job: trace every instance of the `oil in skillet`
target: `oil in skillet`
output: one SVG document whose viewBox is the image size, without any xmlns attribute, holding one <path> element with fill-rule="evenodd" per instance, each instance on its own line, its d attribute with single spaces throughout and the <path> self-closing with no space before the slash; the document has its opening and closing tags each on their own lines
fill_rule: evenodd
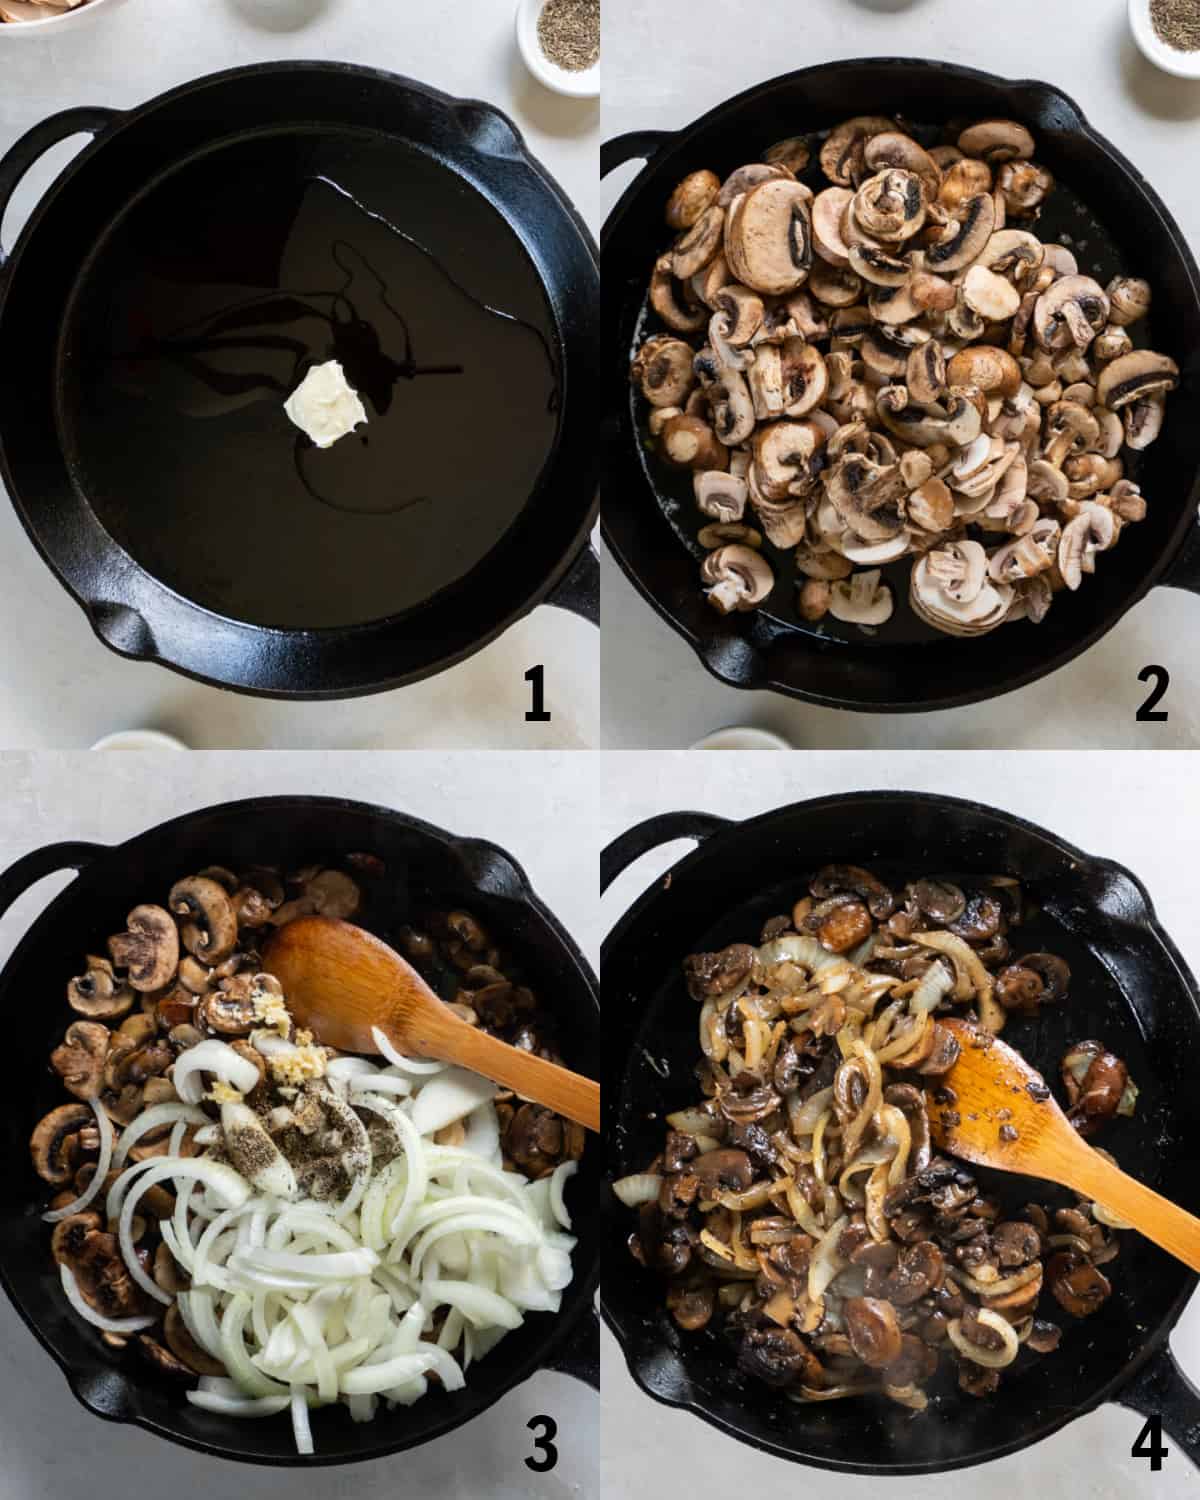
<svg viewBox="0 0 1200 1500">
<path fill-rule="evenodd" d="M 401 613 L 463 580 L 519 519 L 553 445 L 558 424 L 559 374 L 553 325 L 537 272 L 514 234 L 484 198 L 449 170 L 399 143 L 368 137 L 293 134 L 252 138 L 224 146 L 164 177 L 128 208 L 89 259 L 67 313 L 60 420 L 66 450 L 103 524 L 143 567 L 184 595 L 220 613 L 268 626 L 317 628 L 358 623 Z M 368 425 L 326 450 L 316 450 L 287 420 L 282 404 L 311 365 L 338 358 L 367 408 Z"/>
</svg>

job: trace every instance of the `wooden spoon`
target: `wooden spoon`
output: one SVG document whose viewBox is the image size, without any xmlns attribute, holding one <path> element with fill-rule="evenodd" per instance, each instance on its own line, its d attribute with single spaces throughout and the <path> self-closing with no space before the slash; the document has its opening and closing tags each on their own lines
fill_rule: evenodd
<svg viewBox="0 0 1200 1500">
<path fill-rule="evenodd" d="M 938 1020 L 955 1035 L 962 1048 L 959 1060 L 926 1096 L 931 1135 L 938 1148 L 972 1163 L 1033 1176 L 1064 1185 L 1097 1202 L 1188 1265 L 1200 1272 L 1200 1221 L 1108 1162 L 1081 1137 L 1054 1100 L 1040 1075 L 1014 1049 L 964 1020 Z"/>
<path fill-rule="evenodd" d="M 474 1071 L 596 1132 L 600 1127 L 600 1084 L 482 1032 L 456 1016 L 404 958 L 375 936 L 346 921 L 312 915 L 285 924 L 270 940 L 264 954 L 264 968 L 281 982 L 289 1009 L 299 1026 L 311 1030 L 318 1041 L 346 1052 L 377 1053 L 371 1032 L 376 1026 L 402 1054 L 451 1062 Z"/>
</svg>

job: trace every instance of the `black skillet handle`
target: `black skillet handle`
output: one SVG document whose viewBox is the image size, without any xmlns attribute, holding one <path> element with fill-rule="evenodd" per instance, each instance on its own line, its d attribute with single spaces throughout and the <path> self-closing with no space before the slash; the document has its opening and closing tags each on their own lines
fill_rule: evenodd
<svg viewBox="0 0 1200 1500">
<path fill-rule="evenodd" d="M 635 826 L 613 840 L 601 853 L 601 894 L 632 863 L 650 850 L 678 839 L 692 839 L 699 843 L 729 825 L 731 820 L 696 811 L 684 811 L 655 816 Z"/>
<path fill-rule="evenodd" d="M 547 1363 L 546 1368 L 572 1376 L 598 1391 L 600 1386 L 599 1322 L 595 1309 L 590 1304 L 566 1341 L 556 1351 Z"/>
<path fill-rule="evenodd" d="M 626 133 L 603 143 L 600 150 L 601 168 L 601 178 L 605 177 L 629 160 L 636 159 L 649 160 L 665 143 L 673 138 L 674 132 L 655 130 L 646 130 Z"/>
<path fill-rule="evenodd" d="M 14 192 L 27 171 L 53 146 L 75 134 L 86 133 L 94 136 L 121 118 L 121 112 L 103 107 L 80 107 L 61 112 L 33 127 L 14 144 L 0 161 L 0 221 Z M 7 252 L 0 246 L 0 278 L 7 264 Z"/>
<path fill-rule="evenodd" d="M 0 917 L 30 888 L 48 875 L 67 869 L 81 871 L 99 855 L 106 852 L 103 845 L 85 842 L 61 842 L 32 852 L 19 859 L 0 875 Z"/>
<path fill-rule="evenodd" d="M 600 576 L 598 556 L 589 541 L 584 547 L 568 571 L 545 600 L 547 604 L 565 609 L 598 626 L 600 622 Z"/>
<path fill-rule="evenodd" d="M 1200 594 L 1200 521 L 1193 524 L 1179 553 L 1170 565 L 1162 581 L 1165 586 Z"/>
<path fill-rule="evenodd" d="M 1196 1467 L 1200 1469 L 1200 1393 L 1180 1368 L 1168 1346 L 1164 1346 L 1146 1362 L 1128 1385 L 1117 1394 L 1116 1401 L 1146 1417 L 1159 1416 L 1165 1432 Z"/>
</svg>

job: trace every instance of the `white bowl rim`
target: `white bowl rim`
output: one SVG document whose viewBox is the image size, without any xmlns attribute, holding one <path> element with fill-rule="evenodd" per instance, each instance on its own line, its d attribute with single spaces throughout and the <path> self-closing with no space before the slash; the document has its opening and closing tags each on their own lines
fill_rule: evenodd
<svg viewBox="0 0 1200 1500">
<path fill-rule="evenodd" d="M 1150 0 L 1128 0 L 1128 15 L 1131 31 L 1140 50 L 1151 63 L 1173 76 L 1195 81 L 1200 80 L 1200 48 L 1193 52 L 1182 51 L 1161 40 L 1154 28 L 1150 13 Z"/>
<path fill-rule="evenodd" d="M 8 23 L 0 23 L 0 38 L 9 33 L 24 34 L 33 34 L 42 33 L 53 27 L 58 27 L 77 19 L 82 13 L 93 13 L 98 9 L 108 4 L 120 3 L 120 0 L 88 0 L 72 9 L 53 11 L 46 16 L 37 20 Z"/>
</svg>

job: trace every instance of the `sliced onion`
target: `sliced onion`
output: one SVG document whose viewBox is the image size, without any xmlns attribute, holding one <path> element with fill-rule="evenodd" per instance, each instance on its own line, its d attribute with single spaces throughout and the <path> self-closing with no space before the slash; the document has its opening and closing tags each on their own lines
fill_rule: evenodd
<svg viewBox="0 0 1200 1500">
<path fill-rule="evenodd" d="M 294 1436 L 297 1452 L 303 1455 L 313 1454 L 314 1448 L 309 1419 L 307 1401 L 303 1390 L 294 1390 L 291 1397 L 291 1412 Z"/>
<path fill-rule="evenodd" d="M 208 1116 L 195 1105 L 178 1102 L 166 1102 L 149 1107 L 141 1113 L 123 1130 L 115 1148 L 111 1164 L 116 1170 L 123 1167 L 131 1147 L 142 1137 L 158 1126 L 180 1122 L 205 1126 L 211 1123 Z"/>
<path fill-rule="evenodd" d="M 421 1136 L 431 1135 L 462 1118 L 483 1104 L 492 1101 L 497 1091 L 497 1085 L 479 1075 L 460 1068 L 447 1068 L 442 1074 L 426 1083 L 417 1094 L 412 1109 L 412 1122 Z"/>
<path fill-rule="evenodd" d="M 787 934 L 760 946 L 757 950 L 757 956 L 763 967 L 769 967 L 784 961 L 789 961 L 807 970 L 814 975 L 824 969 L 846 961 L 842 955 L 832 953 L 823 947 L 815 937 L 805 934 Z"/>
<path fill-rule="evenodd" d="M 152 1326 L 157 1320 L 157 1316 L 140 1316 L 117 1319 L 107 1318 L 93 1310 L 86 1302 L 69 1267 L 65 1264 L 60 1264 L 59 1269 L 63 1289 L 68 1301 L 77 1313 L 88 1322 L 105 1331 L 116 1334 L 126 1334 L 136 1332 Z"/>
<path fill-rule="evenodd" d="M 373 1042 L 380 1053 L 394 1067 L 405 1073 L 415 1076 L 431 1076 L 443 1071 L 450 1065 L 444 1062 L 430 1059 L 417 1059 L 405 1057 L 397 1051 L 385 1034 L 375 1026 L 371 1033 Z"/>
<path fill-rule="evenodd" d="M 456 1309 L 476 1327 L 495 1326 L 511 1329 L 518 1327 L 523 1321 L 521 1314 L 508 1299 L 486 1288 L 467 1281 L 430 1280 L 424 1283 L 423 1295 L 428 1295 L 433 1306 L 444 1304 Z"/>
<path fill-rule="evenodd" d="M 206 1390 L 188 1390 L 186 1394 L 188 1401 L 198 1407 L 221 1415 L 242 1418 L 255 1418 L 275 1415 L 287 1409 L 291 1403 L 291 1397 L 285 1396 L 255 1398 L 235 1397 Z M 306 1451 L 313 1452 L 311 1447 Z"/>
<path fill-rule="evenodd" d="M 56 1223 L 87 1208 L 99 1193 L 107 1178 L 113 1156 L 114 1144 L 114 1132 L 107 1113 L 100 1105 L 97 1099 L 89 1100 L 95 1116 L 100 1138 L 99 1156 L 92 1177 L 84 1191 L 72 1202 L 58 1209 L 44 1212 L 41 1219 L 48 1223 Z"/>
<path fill-rule="evenodd" d="M 245 1095 L 257 1085 L 259 1076 L 258 1069 L 252 1061 L 240 1055 L 225 1042 L 215 1039 L 206 1039 L 187 1049 L 176 1060 L 172 1076 L 176 1091 L 185 1103 L 196 1105 L 200 1102 L 203 1092 L 201 1074 L 208 1072 Z"/>
<path fill-rule="evenodd" d="M 843 1214 L 827 1229 L 811 1253 L 807 1291 L 810 1300 L 816 1302 L 822 1297 L 835 1277 L 844 1268 L 846 1261 L 838 1254 L 838 1241 L 849 1223 L 849 1216 Z"/>
<path fill-rule="evenodd" d="M 559 1164 L 550 1176 L 550 1205 L 555 1219 L 561 1227 L 568 1230 L 572 1227 L 570 1215 L 565 1205 L 564 1190 L 566 1181 L 578 1171 L 578 1163 L 574 1160 L 568 1160 Z"/>
<path fill-rule="evenodd" d="M 1042 1274 L 1041 1261 L 1035 1261 L 1007 1277 L 990 1282 L 984 1282 L 955 1266 L 948 1266 L 947 1269 L 953 1278 L 977 1295 L 992 1297 L 1006 1295 L 1029 1284 Z"/>
<path fill-rule="evenodd" d="M 997 1333 L 1003 1339 L 1003 1346 L 1000 1350 L 986 1349 L 968 1340 L 962 1332 L 961 1319 L 952 1319 L 947 1326 L 947 1334 L 954 1346 L 963 1357 L 987 1368 L 999 1369 L 1011 1364 L 1018 1354 L 1020 1346 L 1016 1331 L 1001 1315 L 990 1309 L 980 1309 L 977 1315 L 978 1321 Z"/>
<path fill-rule="evenodd" d="M 613 1192 L 626 1207 L 635 1208 L 655 1201 L 658 1197 L 662 1184 L 662 1178 L 656 1174 L 638 1173 L 617 1180 L 612 1184 Z"/>
<path fill-rule="evenodd" d="M 800 1107 L 791 1123 L 794 1136 L 800 1136 L 812 1133 L 824 1111 L 832 1106 L 834 1089 L 830 1087 L 816 1092 Z"/>
<path fill-rule="evenodd" d="M 933 1012 L 954 986 L 955 982 L 942 963 L 934 961 L 919 982 L 909 999 L 909 1009 L 913 1015 L 924 1015 Z"/>
</svg>

